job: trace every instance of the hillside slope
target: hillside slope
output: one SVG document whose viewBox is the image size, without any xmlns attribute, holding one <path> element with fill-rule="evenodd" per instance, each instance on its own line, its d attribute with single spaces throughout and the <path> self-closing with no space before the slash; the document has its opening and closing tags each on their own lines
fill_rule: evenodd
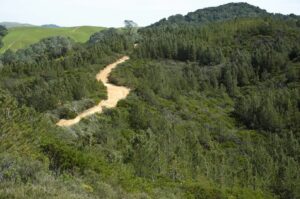
<svg viewBox="0 0 300 199">
<path fill-rule="evenodd" d="M 184 16 L 180 14 L 174 15 L 163 19 L 157 22 L 150 26 L 155 26 L 175 24 L 203 25 L 207 24 L 211 22 L 219 22 L 233 19 L 242 18 L 265 17 L 289 18 L 292 19 L 299 19 L 299 17 L 295 15 L 285 15 L 277 14 L 275 15 L 267 12 L 267 11 L 256 6 L 251 5 L 247 3 L 230 3 L 215 7 L 211 7 L 197 10 L 193 12 L 189 12 L 188 14 Z"/>
<path fill-rule="evenodd" d="M 24 27 L 34 27 L 35 25 L 25 23 L 11 22 L 0 22 L 0 25 L 5 26 L 7 28 Z"/>
<path fill-rule="evenodd" d="M 102 27 L 83 26 L 81 27 L 59 28 L 32 27 L 24 27 L 10 28 L 8 33 L 3 39 L 4 46 L 0 49 L 0 53 L 2 53 L 8 49 L 15 51 L 22 48 L 27 47 L 31 44 L 35 43 L 44 38 L 55 36 L 64 36 L 69 37 L 78 42 L 86 42 L 92 34 L 99 31 L 105 29 Z"/>
<path fill-rule="evenodd" d="M 8 51 L 0 56 L 0 198 L 78 198 L 147 199 L 151 198 L 194 199 L 300 199 L 300 21 L 292 20 L 290 16 L 277 17 L 272 14 L 268 17 L 239 17 L 231 20 L 224 17 L 219 21 L 198 25 L 191 23 L 176 23 L 142 28 L 137 31 L 109 29 L 93 34 L 87 43 L 81 44 L 61 36 L 43 39 L 39 42 L 16 52 Z M 71 119 L 103 99 L 110 98 L 105 86 L 107 80 L 96 82 L 95 75 L 109 63 L 127 54 L 131 59 L 119 65 L 109 74 L 108 83 L 125 86 L 131 90 L 128 96 L 116 104 L 116 108 L 103 110 L 102 114 L 94 114 L 69 127 L 54 125 L 61 119 Z M 221 9 L 208 12 L 206 18 L 214 18 L 216 13 L 223 13 Z"/>
</svg>

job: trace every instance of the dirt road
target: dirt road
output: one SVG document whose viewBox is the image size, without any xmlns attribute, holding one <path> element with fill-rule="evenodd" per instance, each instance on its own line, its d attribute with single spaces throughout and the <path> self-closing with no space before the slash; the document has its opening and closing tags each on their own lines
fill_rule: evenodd
<svg viewBox="0 0 300 199">
<path fill-rule="evenodd" d="M 116 107 L 118 101 L 126 98 L 130 91 L 130 89 L 122 86 L 118 86 L 108 83 L 108 78 L 112 70 L 120 64 L 124 62 L 130 58 L 127 56 L 125 56 L 113 63 L 107 66 L 96 75 L 97 82 L 98 81 L 102 81 L 102 82 L 105 86 L 107 89 L 107 98 L 106 100 L 102 100 L 99 104 L 91 108 L 86 110 L 78 115 L 76 118 L 67 120 L 63 119 L 62 119 L 55 125 L 62 126 L 71 126 L 77 123 L 83 118 L 87 117 L 96 113 L 101 113 L 103 110 L 103 108 L 111 108 Z"/>
</svg>

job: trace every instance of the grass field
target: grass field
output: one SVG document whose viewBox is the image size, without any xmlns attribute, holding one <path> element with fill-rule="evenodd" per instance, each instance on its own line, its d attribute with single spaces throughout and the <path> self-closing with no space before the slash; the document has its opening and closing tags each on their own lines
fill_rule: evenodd
<svg viewBox="0 0 300 199">
<path fill-rule="evenodd" d="M 9 33 L 3 38 L 4 46 L 0 49 L 0 53 L 4 52 L 8 49 L 15 51 L 22 48 L 29 46 L 29 45 L 37 42 L 43 38 L 60 35 L 61 36 L 67 36 L 73 39 L 78 42 L 84 42 L 88 40 L 91 34 L 104 29 L 103 27 L 83 26 L 79 27 L 57 28 L 30 27 L 23 27 L 11 28 L 9 29 Z"/>
</svg>

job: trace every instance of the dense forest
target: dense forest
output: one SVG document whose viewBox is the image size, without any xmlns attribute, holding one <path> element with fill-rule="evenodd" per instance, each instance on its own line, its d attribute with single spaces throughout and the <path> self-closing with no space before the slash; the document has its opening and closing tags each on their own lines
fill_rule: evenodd
<svg viewBox="0 0 300 199">
<path fill-rule="evenodd" d="M 281 19 L 292 19 L 296 20 L 300 18 L 293 14 L 287 15 L 283 15 L 278 13 L 276 14 L 269 13 L 265 10 L 263 10 L 258 7 L 250 5 L 246 3 L 230 3 L 217 7 L 213 7 L 202 9 L 197 10 L 193 12 L 191 12 L 184 16 L 180 14 L 174 15 L 167 18 L 162 19 L 155 23 L 150 26 L 151 27 L 166 25 L 170 26 L 187 25 L 185 24 L 196 26 L 200 26 L 208 24 L 212 22 L 219 22 L 237 19 L 246 18 L 252 18 L 271 17 Z"/>
<path fill-rule="evenodd" d="M 0 198 L 217 198 L 274 198 L 291 199 L 300 198 L 300 17 L 295 15 L 275 15 L 245 3 L 233 3 L 217 7 L 199 10 L 185 16 L 175 15 L 144 28 L 129 27 L 122 29 L 107 29 L 92 35 L 86 44 L 77 43 L 68 38 L 58 36 L 44 39 L 30 47 L 13 52 L 8 50 L 0 56 Z M 131 59 L 113 71 L 110 80 L 114 84 L 127 86 L 133 90 L 127 98 L 119 102 L 117 108 L 105 110 L 104 114 L 96 114 L 71 127 L 62 128 L 55 125 L 60 118 L 72 118 L 82 111 L 106 98 L 105 86 L 95 80 L 95 73 L 123 55 L 129 55 Z M 8 30 L 0 27 L 0 41 Z"/>
</svg>

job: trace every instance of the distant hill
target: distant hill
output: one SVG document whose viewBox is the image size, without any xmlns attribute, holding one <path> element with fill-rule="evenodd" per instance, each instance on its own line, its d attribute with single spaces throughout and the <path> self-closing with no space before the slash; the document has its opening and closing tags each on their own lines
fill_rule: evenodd
<svg viewBox="0 0 300 199">
<path fill-rule="evenodd" d="M 42 39 L 53 36 L 64 36 L 72 38 L 75 42 L 86 42 L 92 34 L 99 31 L 104 29 L 103 27 L 83 26 L 78 27 L 67 27 L 62 28 L 52 27 L 18 27 L 10 28 L 7 35 L 3 39 L 4 46 L 0 49 L 0 53 L 4 52 L 8 49 L 15 51 L 22 48 L 27 47 L 32 44 L 37 42 Z"/>
<path fill-rule="evenodd" d="M 59 28 L 61 27 L 55 24 L 44 24 L 46 25 L 42 25 L 41 27 L 48 28 Z"/>
<path fill-rule="evenodd" d="M 5 26 L 7 28 L 25 27 L 37 27 L 52 28 L 59 28 L 61 27 L 55 24 L 45 24 L 40 26 L 26 23 L 12 22 L 0 22 L 0 25 Z"/>
<path fill-rule="evenodd" d="M 0 25 L 5 26 L 7 28 L 22 27 L 34 27 L 35 25 L 25 23 L 11 22 L 0 22 Z"/>
<path fill-rule="evenodd" d="M 193 12 L 191 12 L 184 16 L 180 14 L 174 15 L 163 19 L 157 22 L 150 26 L 156 26 L 172 24 L 188 24 L 201 25 L 206 24 L 211 22 L 224 21 L 239 18 L 260 17 L 275 16 L 279 18 L 299 18 L 299 16 L 293 15 L 288 15 L 276 14 L 268 13 L 267 11 L 256 6 L 251 5 L 247 3 L 231 3 L 223 5 L 217 7 L 213 7 L 202 9 L 197 10 Z"/>
</svg>

